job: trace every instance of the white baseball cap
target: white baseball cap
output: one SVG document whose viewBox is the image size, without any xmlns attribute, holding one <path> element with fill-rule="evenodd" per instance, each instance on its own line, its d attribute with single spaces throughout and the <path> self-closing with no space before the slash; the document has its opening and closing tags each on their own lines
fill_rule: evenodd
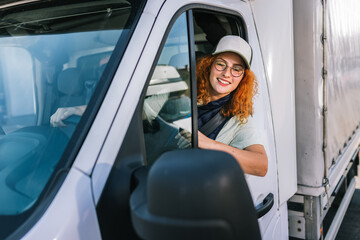
<svg viewBox="0 0 360 240">
<path fill-rule="evenodd" d="M 252 58 L 252 51 L 251 47 L 245 40 L 238 36 L 232 35 L 229 35 L 222 37 L 218 43 L 215 51 L 213 55 L 225 52 L 233 52 L 239 55 L 243 60 L 248 68 L 250 69 L 251 62 Z"/>
</svg>

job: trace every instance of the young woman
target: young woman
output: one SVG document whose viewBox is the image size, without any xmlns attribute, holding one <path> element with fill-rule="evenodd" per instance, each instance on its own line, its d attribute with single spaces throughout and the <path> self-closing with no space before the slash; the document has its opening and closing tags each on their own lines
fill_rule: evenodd
<svg viewBox="0 0 360 240">
<path fill-rule="evenodd" d="M 241 166 L 245 173 L 260 176 L 265 176 L 267 172 L 268 162 L 266 153 L 259 136 L 258 130 L 254 124 L 251 116 L 253 112 L 253 98 L 257 91 L 257 84 L 254 73 L 250 69 L 250 65 L 252 53 L 251 48 L 247 42 L 238 36 L 225 36 L 220 40 L 214 53 L 210 56 L 203 57 L 197 65 L 198 109 L 198 120 L 199 127 L 198 140 L 199 148 L 225 151 L 233 156 Z M 219 112 L 223 117 L 218 127 L 206 136 L 201 131 L 202 127 L 209 121 L 218 114 Z"/>
</svg>

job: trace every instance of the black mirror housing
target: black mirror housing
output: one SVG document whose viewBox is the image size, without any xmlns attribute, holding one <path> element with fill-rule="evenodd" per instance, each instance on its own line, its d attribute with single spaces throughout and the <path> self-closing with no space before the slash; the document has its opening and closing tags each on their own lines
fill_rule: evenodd
<svg viewBox="0 0 360 240">
<path fill-rule="evenodd" d="M 260 233 L 255 210 L 243 172 L 235 159 L 229 154 L 217 151 L 197 149 L 189 149 L 166 152 L 156 161 L 149 171 L 142 169 L 134 174 L 139 184 L 131 196 L 130 203 L 133 225 L 137 233 L 141 238 L 150 240 L 171 239 L 261 239 Z"/>
</svg>

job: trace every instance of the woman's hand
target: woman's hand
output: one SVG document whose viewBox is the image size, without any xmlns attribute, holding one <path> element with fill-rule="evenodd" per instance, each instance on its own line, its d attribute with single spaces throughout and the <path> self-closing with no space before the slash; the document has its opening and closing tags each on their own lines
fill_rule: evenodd
<svg viewBox="0 0 360 240">
<path fill-rule="evenodd" d="M 50 117 L 50 122 L 52 126 L 57 127 L 64 127 L 67 125 L 63 123 L 63 121 L 73 115 L 82 116 L 86 108 L 85 104 L 84 106 L 68 107 L 62 108 L 58 108 L 56 112 Z"/>
<path fill-rule="evenodd" d="M 209 138 L 199 131 L 198 132 L 198 147 L 204 149 L 213 149 L 212 146 L 217 143 L 217 142 Z"/>
<path fill-rule="evenodd" d="M 190 147 L 192 142 L 191 138 L 192 136 L 191 132 L 188 131 L 184 129 L 180 128 L 179 131 L 179 132 L 175 137 L 178 141 L 177 146 L 181 149 L 189 148 Z"/>
</svg>

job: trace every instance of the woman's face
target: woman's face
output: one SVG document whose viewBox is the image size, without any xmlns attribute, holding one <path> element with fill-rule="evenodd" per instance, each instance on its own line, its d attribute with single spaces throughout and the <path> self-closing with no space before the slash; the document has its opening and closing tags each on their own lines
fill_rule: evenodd
<svg viewBox="0 0 360 240">
<path fill-rule="evenodd" d="M 211 88 L 210 91 L 210 101 L 214 101 L 219 99 L 229 94 L 236 89 L 239 84 L 244 77 L 245 65 L 241 57 L 235 53 L 230 52 L 226 52 L 218 55 L 218 56 L 213 63 L 211 67 L 210 78 L 210 84 Z M 223 68 L 225 70 L 219 70 Z"/>
</svg>

